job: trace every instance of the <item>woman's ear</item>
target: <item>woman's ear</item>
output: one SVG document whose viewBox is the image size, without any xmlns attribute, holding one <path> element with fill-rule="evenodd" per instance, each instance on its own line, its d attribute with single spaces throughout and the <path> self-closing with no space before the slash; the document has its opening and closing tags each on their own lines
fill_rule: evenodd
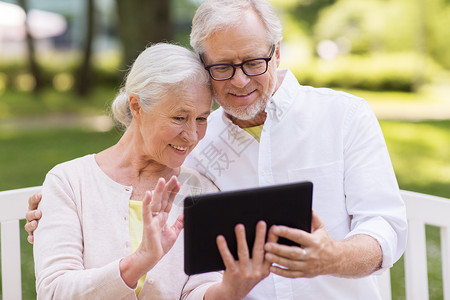
<svg viewBox="0 0 450 300">
<path fill-rule="evenodd" d="M 130 110 L 134 120 L 138 122 L 140 121 L 141 113 L 141 106 L 139 96 L 138 96 L 135 94 L 131 93 L 129 97 L 129 102 Z"/>
</svg>

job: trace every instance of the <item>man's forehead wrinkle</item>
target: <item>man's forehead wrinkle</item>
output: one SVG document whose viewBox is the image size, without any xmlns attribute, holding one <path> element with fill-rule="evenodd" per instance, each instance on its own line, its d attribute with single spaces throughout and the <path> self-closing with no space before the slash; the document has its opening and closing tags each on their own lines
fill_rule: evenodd
<svg viewBox="0 0 450 300">
<path fill-rule="evenodd" d="M 228 63 L 234 61 L 242 61 L 246 60 L 265 56 L 266 54 L 257 54 L 261 52 L 261 50 L 252 46 L 242 49 L 231 49 L 222 51 L 217 55 L 213 57 L 209 56 L 210 59 L 213 60 L 213 63 L 218 63 L 223 62 Z"/>
</svg>

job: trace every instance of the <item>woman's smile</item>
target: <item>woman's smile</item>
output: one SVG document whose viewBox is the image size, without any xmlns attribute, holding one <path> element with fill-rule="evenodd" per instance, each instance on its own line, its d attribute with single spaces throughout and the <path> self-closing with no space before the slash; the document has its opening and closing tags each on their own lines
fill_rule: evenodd
<svg viewBox="0 0 450 300">
<path fill-rule="evenodd" d="M 176 150 L 180 152 L 186 152 L 186 151 L 189 147 L 180 146 L 172 145 L 174 144 L 169 144 L 169 146 Z"/>
</svg>

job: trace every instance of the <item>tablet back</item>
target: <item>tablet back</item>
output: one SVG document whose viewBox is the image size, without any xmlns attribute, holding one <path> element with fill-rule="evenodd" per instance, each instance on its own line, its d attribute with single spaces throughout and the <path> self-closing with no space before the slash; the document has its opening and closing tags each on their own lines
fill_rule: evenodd
<svg viewBox="0 0 450 300">
<path fill-rule="evenodd" d="M 216 238 L 219 234 L 224 236 L 232 254 L 237 260 L 237 245 L 234 232 L 235 225 L 244 223 L 246 230 L 246 237 L 251 255 L 255 234 L 255 228 L 258 221 L 264 219 L 269 229 L 271 225 L 283 225 L 304 230 L 310 232 L 311 226 L 312 192 L 312 182 L 299 182 L 279 185 L 193 196 L 186 197 L 184 201 L 184 263 L 185 273 L 189 275 L 220 270 L 225 268 L 216 244 Z M 289 245 L 296 245 L 295 243 L 286 239 L 282 239 L 278 242 Z"/>
</svg>

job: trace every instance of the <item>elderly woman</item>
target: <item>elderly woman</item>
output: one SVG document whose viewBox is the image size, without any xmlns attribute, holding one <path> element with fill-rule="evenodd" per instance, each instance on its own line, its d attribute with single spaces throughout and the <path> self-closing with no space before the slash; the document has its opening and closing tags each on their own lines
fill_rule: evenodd
<svg viewBox="0 0 450 300">
<path fill-rule="evenodd" d="M 208 82 L 208 76 L 197 57 L 187 49 L 169 44 L 158 44 L 148 48 L 139 55 L 126 78 L 126 83 L 112 104 L 114 116 L 127 128 L 117 144 L 97 154 L 88 155 L 56 166 L 47 174 L 42 191 L 42 200 L 39 207 L 42 212 L 42 217 L 34 234 L 34 251 L 38 299 L 230 299 L 243 297 L 255 284 L 268 275 L 269 265 L 264 259 L 263 247 L 266 229 L 264 223 L 258 223 L 253 259 L 249 258 L 248 251 L 241 251 L 238 263 L 231 255 L 223 238 L 218 238 L 218 246 L 227 268 L 224 273 L 214 272 L 188 277 L 183 271 L 183 242 L 181 233 L 183 225 L 182 202 L 185 195 L 218 191 L 214 185 L 196 172 L 181 166 L 186 157 L 204 136 L 211 107 L 211 94 Z M 246 250 L 244 227 L 236 226 L 236 237 L 241 250 Z"/>
</svg>

